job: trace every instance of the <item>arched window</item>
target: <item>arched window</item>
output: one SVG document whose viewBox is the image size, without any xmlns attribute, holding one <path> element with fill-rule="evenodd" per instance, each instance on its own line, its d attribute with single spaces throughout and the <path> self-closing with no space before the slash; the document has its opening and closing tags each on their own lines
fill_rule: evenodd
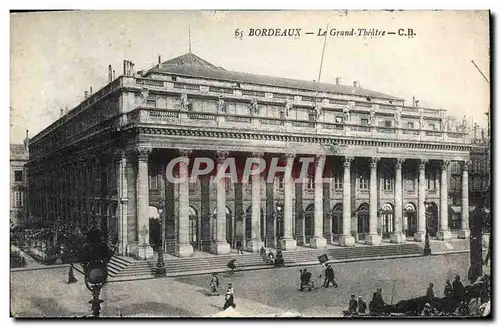
<svg viewBox="0 0 500 327">
<path fill-rule="evenodd" d="M 382 214 L 381 218 L 382 218 L 381 224 L 382 228 L 382 235 L 387 236 L 394 231 L 394 209 L 392 205 L 393 204 L 387 203 L 383 206 L 382 210 Z"/>
<path fill-rule="evenodd" d="M 189 206 L 189 241 L 195 248 L 198 240 L 198 214 L 195 208 Z"/>
</svg>

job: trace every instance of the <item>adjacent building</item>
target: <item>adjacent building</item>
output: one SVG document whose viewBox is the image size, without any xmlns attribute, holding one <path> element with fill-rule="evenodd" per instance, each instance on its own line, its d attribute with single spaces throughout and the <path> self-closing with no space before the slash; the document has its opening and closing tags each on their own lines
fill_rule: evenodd
<svg viewBox="0 0 500 327">
<path fill-rule="evenodd" d="M 337 77 L 334 83 L 320 83 L 228 71 L 189 53 L 136 73 L 132 62 L 124 61 L 123 74 L 115 79 L 113 69 L 109 67 L 109 83 L 96 93 L 88 93 L 85 100 L 30 140 L 29 182 L 31 214 L 49 222 L 74 220 L 84 225 L 95 219 L 112 241 L 118 244 L 120 254 L 138 257 L 151 257 L 156 246 L 161 243 L 170 252 L 180 256 L 190 256 L 195 250 L 226 254 L 239 240 L 248 251 L 257 251 L 262 245 L 292 250 L 299 246 L 321 248 L 328 244 L 352 246 L 357 242 L 378 245 L 384 238 L 398 244 L 408 240 L 423 242 L 427 230 L 439 239 L 446 240 L 452 237 L 468 237 L 469 162 L 472 145 L 465 125 L 454 126 L 445 110 L 420 107 L 416 100 L 409 106 L 400 98 L 365 89 L 357 82 L 347 86 Z M 314 158 L 315 165 L 301 184 L 280 176 L 268 184 L 265 174 L 252 177 L 249 182 L 211 183 L 209 176 L 178 184 L 171 183 L 164 178 L 167 164 L 176 157 L 189 158 L 190 165 L 178 164 L 178 175 L 188 174 L 195 157 L 209 157 L 219 161 L 231 156 L 242 163 L 247 157 L 269 159 L 279 156 L 283 162 L 297 162 L 302 158 Z M 449 211 L 453 201 L 448 189 L 451 163 L 456 161 L 460 186 L 460 217 L 456 226 L 450 226 Z M 326 182 L 314 176 L 327 177 Z"/>
<path fill-rule="evenodd" d="M 10 226 L 19 226 L 25 224 L 28 215 L 27 206 L 27 171 L 25 165 L 28 161 L 29 155 L 27 137 L 24 144 L 10 144 L 10 209 Z"/>
</svg>

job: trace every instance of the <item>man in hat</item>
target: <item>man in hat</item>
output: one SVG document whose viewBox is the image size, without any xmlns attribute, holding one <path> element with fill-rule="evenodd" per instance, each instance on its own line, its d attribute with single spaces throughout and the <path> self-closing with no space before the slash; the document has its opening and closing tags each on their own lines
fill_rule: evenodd
<svg viewBox="0 0 500 327">
<path fill-rule="evenodd" d="M 325 280 L 324 287 L 327 288 L 328 288 L 330 283 L 332 283 L 332 286 L 336 288 L 338 287 L 338 286 L 334 279 L 334 273 L 333 269 L 330 264 L 327 263 L 326 265 L 325 272 Z"/>
<path fill-rule="evenodd" d="M 465 295 L 465 289 L 461 281 L 460 280 L 460 276 L 456 274 L 455 279 L 452 285 L 453 289 L 453 297 L 455 298 L 456 304 L 460 304 L 460 302 L 464 299 Z"/>
</svg>

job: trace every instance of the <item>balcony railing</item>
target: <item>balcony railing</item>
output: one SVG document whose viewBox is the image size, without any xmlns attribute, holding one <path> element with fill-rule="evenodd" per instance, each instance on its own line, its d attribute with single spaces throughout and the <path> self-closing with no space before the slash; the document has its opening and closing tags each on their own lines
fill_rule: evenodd
<svg viewBox="0 0 500 327">
<path fill-rule="evenodd" d="M 222 128 L 231 128 L 260 129 L 269 126 L 264 129 L 272 129 L 272 126 L 279 127 L 281 131 L 292 132 L 307 129 L 307 133 L 314 134 L 331 134 L 347 136 L 351 135 L 354 136 L 360 135 L 359 132 L 366 133 L 374 138 L 409 139 L 410 135 L 412 139 L 422 141 L 437 141 L 448 142 L 450 138 L 454 142 L 460 142 L 466 144 L 471 142 L 464 133 L 411 129 L 379 126 L 371 126 L 352 124 L 340 124 L 325 122 L 321 122 L 275 118 L 245 115 L 233 115 L 214 113 L 208 113 L 187 111 L 176 109 L 164 109 L 140 107 L 126 114 L 126 120 L 129 123 L 139 122 L 146 123 L 163 123 L 185 125 L 192 121 L 193 125 L 198 124 L 194 121 L 210 121 Z"/>
</svg>

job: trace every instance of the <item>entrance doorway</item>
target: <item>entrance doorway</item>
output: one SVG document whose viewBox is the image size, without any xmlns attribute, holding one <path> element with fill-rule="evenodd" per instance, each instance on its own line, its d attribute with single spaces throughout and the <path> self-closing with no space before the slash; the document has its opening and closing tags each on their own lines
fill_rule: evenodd
<svg viewBox="0 0 500 327">
<path fill-rule="evenodd" d="M 199 243 L 198 225 L 199 225 L 198 221 L 199 219 L 198 212 L 194 207 L 190 206 L 189 207 L 189 241 L 193 248 L 194 249 L 198 249 Z"/>
<path fill-rule="evenodd" d="M 426 209 L 426 225 L 428 229 L 429 235 L 431 237 L 435 237 L 437 236 L 438 228 L 438 208 L 436 203 L 432 202 L 431 202 L 427 204 Z"/>
<path fill-rule="evenodd" d="M 404 211 L 405 218 L 407 221 L 407 236 L 414 236 L 418 229 L 418 225 L 417 212 L 415 204 L 411 203 L 409 203 L 405 206 Z"/>
<path fill-rule="evenodd" d="M 382 238 L 387 239 L 389 239 L 394 230 L 394 208 L 392 204 L 391 203 L 387 203 L 382 207 L 381 220 L 382 234 Z"/>
<path fill-rule="evenodd" d="M 333 207 L 332 212 L 332 230 L 333 238 L 338 241 L 343 232 L 342 215 L 343 217 L 343 205 L 342 203 L 338 203 Z"/>
<path fill-rule="evenodd" d="M 357 211 L 358 231 L 358 236 L 359 240 L 363 240 L 365 239 L 365 235 L 369 233 L 369 207 L 367 203 L 363 203 L 358 207 Z"/>
<path fill-rule="evenodd" d="M 305 241 L 306 245 L 309 245 L 314 232 L 314 204 L 309 204 L 306 208 L 304 218 L 304 229 Z"/>
</svg>

